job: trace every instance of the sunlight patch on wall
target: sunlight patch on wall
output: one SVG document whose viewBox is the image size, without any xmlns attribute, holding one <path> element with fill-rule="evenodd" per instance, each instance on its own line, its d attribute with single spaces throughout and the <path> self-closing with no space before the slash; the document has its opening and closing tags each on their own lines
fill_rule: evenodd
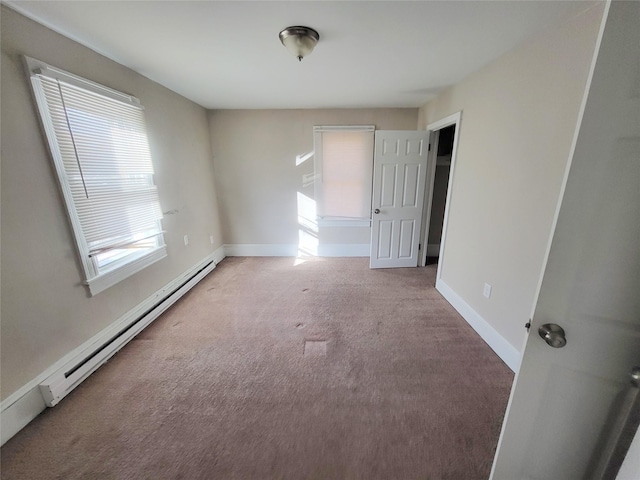
<svg viewBox="0 0 640 480">
<path fill-rule="evenodd" d="M 314 155 L 314 151 L 310 151 L 310 152 L 303 154 L 297 155 L 296 158 L 296 166 L 299 166 Z"/>
<path fill-rule="evenodd" d="M 316 212 L 316 201 L 299 192 L 297 192 L 297 208 L 298 214 L 299 236 L 298 251 L 297 260 L 303 258 L 308 257 L 317 256 L 319 240 L 318 237 L 318 228 Z M 296 266 L 301 263 L 295 263 Z"/>
</svg>

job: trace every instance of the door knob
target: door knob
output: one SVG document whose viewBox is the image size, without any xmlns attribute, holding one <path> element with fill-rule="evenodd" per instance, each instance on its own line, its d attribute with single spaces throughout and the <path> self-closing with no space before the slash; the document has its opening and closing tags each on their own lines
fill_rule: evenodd
<svg viewBox="0 0 640 480">
<path fill-rule="evenodd" d="M 376 208 L 374 211 L 375 214 L 379 214 L 380 213 L 380 209 Z"/>
<path fill-rule="evenodd" d="M 558 325 L 549 323 L 551 324 L 545 324 L 539 327 L 538 332 L 541 338 L 545 340 L 548 345 L 554 348 L 561 348 L 565 346 L 567 342 L 564 329 Z"/>
</svg>

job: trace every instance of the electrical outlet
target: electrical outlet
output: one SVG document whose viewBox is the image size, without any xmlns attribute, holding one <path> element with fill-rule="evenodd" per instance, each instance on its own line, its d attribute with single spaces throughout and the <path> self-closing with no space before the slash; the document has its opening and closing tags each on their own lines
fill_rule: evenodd
<svg viewBox="0 0 640 480">
<path fill-rule="evenodd" d="M 490 298 L 491 294 L 492 287 L 490 284 L 486 283 L 485 282 L 484 287 L 483 294 L 485 298 Z"/>
<path fill-rule="evenodd" d="M 189 240 L 188 235 L 184 235 L 184 244 L 186 247 L 189 243 Z"/>
<path fill-rule="evenodd" d="M 214 236 L 212 235 L 209 236 L 210 244 L 214 244 Z"/>
</svg>

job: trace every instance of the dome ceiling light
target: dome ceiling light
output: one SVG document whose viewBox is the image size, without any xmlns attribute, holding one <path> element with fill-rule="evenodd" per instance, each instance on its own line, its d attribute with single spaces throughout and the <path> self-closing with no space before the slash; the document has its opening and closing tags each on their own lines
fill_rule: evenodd
<svg viewBox="0 0 640 480">
<path fill-rule="evenodd" d="M 317 31 L 311 28 L 303 26 L 292 26 L 286 28 L 279 33 L 279 37 L 283 45 L 298 58 L 299 61 L 310 54 L 319 40 L 319 35 Z"/>
</svg>

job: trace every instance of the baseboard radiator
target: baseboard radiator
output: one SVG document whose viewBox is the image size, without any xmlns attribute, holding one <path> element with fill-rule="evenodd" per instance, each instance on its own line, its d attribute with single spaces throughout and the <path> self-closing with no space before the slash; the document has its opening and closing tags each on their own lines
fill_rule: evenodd
<svg viewBox="0 0 640 480">
<path fill-rule="evenodd" d="M 148 307 L 123 326 L 113 332 L 107 340 L 88 351 L 83 352 L 40 384 L 39 389 L 47 406 L 52 407 L 58 403 L 77 386 L 102 365 L 166 310 L 216 267 L 216 261 L 212 260 L 189 277 L 181 279 L 181 283 L 168 289 L 166 294 Z"/>
</svg>

